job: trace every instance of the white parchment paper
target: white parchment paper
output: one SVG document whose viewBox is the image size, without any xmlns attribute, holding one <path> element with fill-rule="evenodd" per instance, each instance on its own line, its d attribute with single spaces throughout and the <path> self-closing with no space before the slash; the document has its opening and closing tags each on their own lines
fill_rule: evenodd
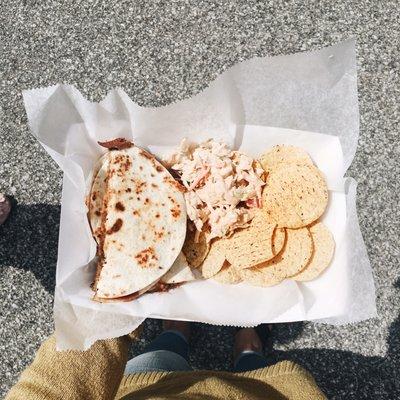
<svg viewBox="0 0 400 400">
<path fill-rule="evenodd" d="M 123 90 L 112 90 L 101 103 L 90 103 L 74 86 L 62 85 L 25 91 L 23 95 L 31 131 L 64 172 L 54 311 L 58 349 L 85 349 L 98 339 L 120 336 L 134 330 L 146 317 L 154 317 L 197 321 L 227 325 L 253 326 L 262 322 L 278 322 L 302 320 L 316 320 L 337 324 L 357 321 L 375 316 L 375 292 L 369 261 L 358 225 L 355 203 L 356 185 L 353 179 L 343 177 L 355 154 L 358 136 L 358 111 L 354 41 L 349 41 L 316 52 L 269 58 L 256 58 L 234 66 L 209 85 L 207 89 L 192 98 L 159 108 L 146 108 L 133 103 Z M 92 301 L 90 287 L 94 274 L 93 258 L 97 249 L 88 225 L 84 199 L 95 163 L 105 150 L 96 143 L 117 137 L 125 137 L 161 156 L 168 154 L 185 137 L 199 141 L 214 137 L 257 157 L 268 147 L 280 143 L 294 144 L 305 148 L 326 177 L 330 194 L 329 206 L 323 218 L 335 236 L 336 248 L 333 262 L 321 277 L 309 283 L 284 282 L 272 288 L 255 288 L 242 283 L 238 285 L 221 285 L 211 280 L 192 282 L 167 293 L 148 294 L 133 302 L 101 304 Z"/>
</svg>

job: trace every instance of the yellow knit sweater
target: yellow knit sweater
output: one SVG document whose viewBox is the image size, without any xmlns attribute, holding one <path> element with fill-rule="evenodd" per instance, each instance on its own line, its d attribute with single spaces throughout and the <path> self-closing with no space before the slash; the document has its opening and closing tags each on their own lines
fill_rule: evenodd
<svg viewBox="0 0 400 400">
<path fill-rule="evenodd" d="M 123 377 L 130 341 L 128 337 L 98 341 L 87 352 L 73 351 L 56 352 L 55 347 L 55 338 L 52 336 L 42 344 L 32 364 L 22 373 L 18 382 L 7 395 L 6 400 L 71 400 L 80 399 L 89 400 L 108 399 L 223 399 L 314 400 L 325 399 L 311 375 L 302 368 L 292 362 L 284 361 L 270 367 L 244 373 L 236 373 L 209 371 L 171 372 L 156 372 L 138 373 Z"/>
</svg>

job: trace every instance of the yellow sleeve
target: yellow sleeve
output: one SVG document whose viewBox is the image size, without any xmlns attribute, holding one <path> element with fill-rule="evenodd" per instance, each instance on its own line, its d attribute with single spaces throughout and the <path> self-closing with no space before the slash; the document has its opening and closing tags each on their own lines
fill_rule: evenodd
<svg viewBox="0 0 400 400">
<path fill-rule="evenodd" d="M 33 362 L 21 375 L 19 380 L 6 396 L 6 400 L 56 400 L 83 399 L 87 400 L 96 399 L 113 399 L 119 387 L 127 360 L 130 340 L 127 336 L 115 339 L 97 341 L 88 351 L 56 351 L 54 334 L 41 345 Z"/>
</svg>

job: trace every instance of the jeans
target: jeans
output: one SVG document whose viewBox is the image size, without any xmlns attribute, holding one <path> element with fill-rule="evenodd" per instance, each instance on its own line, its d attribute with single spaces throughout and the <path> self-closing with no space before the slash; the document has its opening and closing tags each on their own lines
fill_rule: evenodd
<svg viewBox="0 0 400 400">
<path fill-rule="evenodd" d="M 178 331 L 169 330 L 165 331 L 152 341 L 145 349 L 143 353 L 128 361 L 125 370 L 125 375 L 141 372 L 156 371 L 190 371 L 192 369 L 188 362 L 188 354 L 189 346 L 185 337 Z M 262 368 L 267 366 L 266 358 L 260 353 L 252 351 L 243 351 L 236 359 L 234 363 L 234 372 L 243 372 Z"/>
</svg>

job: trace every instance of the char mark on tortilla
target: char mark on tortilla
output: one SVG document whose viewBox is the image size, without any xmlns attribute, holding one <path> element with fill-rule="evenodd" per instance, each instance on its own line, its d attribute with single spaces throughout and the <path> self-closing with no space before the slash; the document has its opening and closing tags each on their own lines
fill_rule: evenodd
<svg viewBox="0 0 400 400">
<path fill-rule="evenodd" d="M 123 224 L 123 220 L 120 218 L 118 218 L 115 222 L 110 229 L 107 230 L 107 235 L 110 235 L 114 233 L 119 231 Z"/>
<path fill-rule="evenodd" d="M 134 258 L 136 259 L 140 267 L 145 268 L 149 268 L 157 266 L 158 265 L 154 262 L 159 260 L 157 256 L 154 248 L 153 247 L 149 247 L 137 253 Z"/>
<path fill-rule="evenodd" d="M 124 211 L 125 209 L 125 207 L 119 200 L 115 205 L 116 210 L 120 211 Z"/>
</svg>

